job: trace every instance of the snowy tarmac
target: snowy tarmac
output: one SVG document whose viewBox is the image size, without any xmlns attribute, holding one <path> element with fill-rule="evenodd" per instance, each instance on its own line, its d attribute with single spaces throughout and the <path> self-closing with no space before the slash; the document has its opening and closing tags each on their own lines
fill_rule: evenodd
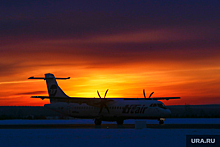
<svg viewBox="0 0 220 147">
<path fill-rule="evenodd" d="M 76 128 L 85 129 L 128 129 L 135 128 L 135 121 L 139 121 L 137 120 L 125 120 L 124 125 L 118 125 L 114 122 L 104 122 L 103 120 L 103 124 L 99 126 L 95 125 L 93 120 L 91 119 L 74 119 L 70 120 L 1 120 L 0 123 L 0 129 L 54 129 L 78 129 Z M 176 119 L 172 118 L 165 120 L 165 124 L 161 125 L 159 125 L 157 120 L 146 120 L 146 128 L 163 129 L 220 129 L 220 119 L 216 118 L 211 118 L 207 119 L 201 118 L 200 119 L 196 118 L 195 119 L 189 118 L 186 119 L 182 118 Z"/>
<path fill-rule="evenodd" d="M 186 147 L 186 135 L 220 135 L 220 129 L 210 129 L 200 128 L 202 129 L 194 128 L 187 129 L 179 128 L 174 129 L 166 128 L 149 128 L 141 129 L 125 128 L 127 129 L 121 128 L 114 129 L 108 128 L 104 128 L 100 129 L 94 128 L 86 129 L 88 128 L 52 128 L 48 129 L 44 128 L 30 129 L 12 129 L 8 128 L 6 129 L 2 128 L 0 131 L 0 146 L 3 147 L 50 147 L 48 146 L 57 147 L 65 147 L 69 146 L 80 147 L 109 147 L 116 146 L 135 147 L 155 147 L 159 146 L 166 147 Z M 78 124 L 87 125 L 94 125 L 92 120 L 1 120 L 0 125 L 6 126 L 19 125 L 69 125 L 73 124 L 78 125 Z M 165 125 L 173 125 L 178 123 L 180 125 L 197 125 L 217 125 L 220 123 L 220 119 L 168 119 L 165 121 Z M 152 125 L 157 125 L 158 121 L 147 120 L 147 126 Z M 135 120 L 129 120 L 125 121 L 125 125 L 130 125 L 134 124 Z M 117 125 L 114 123 L 108 122 L 104 122 L 102 126 Z"/>
</svg>

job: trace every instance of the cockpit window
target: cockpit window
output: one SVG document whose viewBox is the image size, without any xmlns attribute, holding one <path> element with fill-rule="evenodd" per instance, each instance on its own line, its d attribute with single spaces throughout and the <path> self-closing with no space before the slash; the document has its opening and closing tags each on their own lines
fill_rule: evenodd
<svg viewBox="0 0 220 147">
<path fill-rule="evenodd" d="M 150 107 L 157 107 L 165 109 L 167 109 L 164 104 L 163 104 L 153 103 L 155 104 L 151 104 Z"/>
<path fill-rule="evenodd" d="M 165 109 L 166 109 L 165 105 L 163 104 L 158 104 L 158 107 Z"/>
</svg>

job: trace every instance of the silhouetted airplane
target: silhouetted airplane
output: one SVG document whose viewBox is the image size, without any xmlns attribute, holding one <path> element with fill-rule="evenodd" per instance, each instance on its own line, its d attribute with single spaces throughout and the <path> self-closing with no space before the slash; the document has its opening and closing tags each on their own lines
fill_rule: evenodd
<svg viewBox="0 0 220 147">
<path fill-rule="evenodd" d="M 145 95 L 145 90 L 143 90 L 144 98 L 106 98 L 107 93 L 109 89 L 107 89 L 103 98 L 102 99 L 100 95 L 98 91 L 97 91 L 99 98 L 72 97 L 67 96 L 61 89 L 58 85 L 56 79 L 64 80 L 66 79 L 70 79 L 70 77 L 66 78 L 55 78 L 53 74 L 47 73 L 49 74 L 45 74 L 45 77 L 31 77 L 28 79 L 42 79 L 46 80 L 49 96 L 32 96 L 32 98 L 50 99 L 50 104 L 45 104 L 44 106 L 50 109 L 61 113 L 65 115 L 77 118 L 95 119 L 95 125 L 101 125 L 102 121 L 115 121 L 119 124 L 123 124 L 124 120 L 129 119 L 157 119 L 159 122 L 159 124 L 163 124 L 166 117 L 170 116 L 170 110 L 166 108 L 164 104 L 158 100 L 180 99 L 180 97 L 169 97 L 151 98 L 153 91 L 147 99 Z"/>
</svg>

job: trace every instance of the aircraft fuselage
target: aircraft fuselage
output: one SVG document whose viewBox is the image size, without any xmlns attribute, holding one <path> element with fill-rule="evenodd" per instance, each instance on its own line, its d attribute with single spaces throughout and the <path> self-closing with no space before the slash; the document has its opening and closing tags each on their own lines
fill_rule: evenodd
<svg viewBox="0 0 220 147">
<path fill-rule="evenodd" d="M 114 100 L 116 101 L 112 104 L 107 105 L 108 108 L 103 107 L 101 113 L 100 111 L 100 107 L 98 107 L 90 106 L 86 104 L 71 103 L 61 102 L 57 102 L 49 104 L 46 104 L 45 107 L 50 109 L 61 113 L 67 116 L 69 116 L 77 118 L 102 118 L 102 120 L 109 120 L 115 121 L 119 119 L 156 119 L 165 118 L 169 116 L 171 112 L 170 111 L 170 110 L 165 107 L 162 102 L 153 100 Z"/>
</svg>

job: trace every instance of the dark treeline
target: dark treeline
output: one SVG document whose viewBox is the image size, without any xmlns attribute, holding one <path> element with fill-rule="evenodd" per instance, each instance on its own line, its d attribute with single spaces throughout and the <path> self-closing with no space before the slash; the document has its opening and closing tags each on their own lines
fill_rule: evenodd
<svg viewBox="0 0 220 147">
<path fill-rule="evenodd" d="M 173 118 L 220 118 L 220 105 L 178 105 L 176 106 L 168 106 L 172 113 L 170 117 Z"/>
</svg>

